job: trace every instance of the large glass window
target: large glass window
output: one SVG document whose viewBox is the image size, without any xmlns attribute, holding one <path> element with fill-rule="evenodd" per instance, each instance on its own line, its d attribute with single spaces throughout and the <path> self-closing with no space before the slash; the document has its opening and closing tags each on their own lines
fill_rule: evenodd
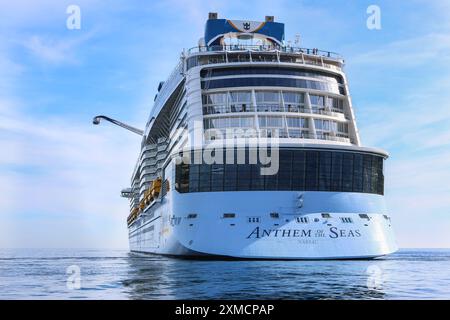
<svg viewBox="0 0 450 320">
<path fill-rule="evenodd" d="M 247 75 L 245 74 L 254 75 L 262 74 L 271 75 L 288 75 L 302 77 L 314 78 L 336 83 L 343 84 L 342 77 L 329 73 L 318 71 L 313 71 L 304 69 L 294 68 L 270 67 L 240 67 L 236 68 L 226 68 L 206 69 L 201 71 L 201 77 L 218 77 L 234 75 Z M 255 60 L 255 57 L 252 58 Z"/>
<path fill-rule="evenodd" d="M 176 166 L 176 190 L 182 193 L 191 192 L 264 190 L 295 191 L 317 191 L 370 193 L 383 195 L 384 191 L 383 159 L 381 155 L 344 151 L 281 149 L 279 156 L 279 169 L 276 175 L 260 175 L 261 165 L 255 164 L 230 164 L 218 164 L 209 165 L 203 164 L 180 164 Z"/>
<path fill-rule="evenodd" d="M 225 105 L 227 102 L 227 94 L 225 93 L 211 93 L 213 94 L 204 95 L 204 99 L 203 103 L 206 104 L 221 104 Z"/>
<path fill-rule="evenodd" d="M 287 91 L 283 91 L 283 98 L 286 112 L 299 112 L 304 113 L 309 111 L 306 110 L 305 103 L 305 97 L 304 93 L 292 92 Z"/>
<path fill-rule="evenodd" d="M 229 112 L 227 106 L 227 93 L 225 92 L 223 93 L 213 93 L 205 95 L 202 96 L 203 102 L 203 113 L 206 114 L 216 114 L 225 113 Z"/>
<path fill-rule="evenodd" d="M 260 112 L 276 112 L 283 111 L 281 106 L 280 93 L 279 91 L 255 91 L 256 102 L 257 106 L 257 110 Z"/>
<path fill-rule="evenodd" d="M 311 93 L 310 98 L 311 105 L 322 107 L 325 106 L 324 102 L 325 97 L 324 96 L 316 95 L 312 95 Z"/>
<path fill-rule="evenodd" d="M 251 111 L 251 106 L 252 96 L 251 91 L 236 91 L 234 92 L 230 92 L 230 111 L 233 112 L 246 112 Z"/>
<path fill-rule="evenodd" d="M 331 97 L 327 97 L 325 101 L 326 104 L 325 104 L 332 112 L 343 113 L 344 113 L 344 102 L 342 99 Z"/>
<path fill-rule="evenodd" d="M 308 127 L 308 120 L 304 118 L 294 117 L 286 117 L 288 127 L 291 128 L 303 128 L 307 129 Z"/>
<path fill-rule="evenodd" d="M 295 92 L 288 92 L 284 91 L 283 93 L 283 97 L 285 104 L 304 104 L 304 95 L 303 93 Z"/>
<path fill-rule="evenodd" d="M 264 77 L 255 77 L 251 78 L 231 78 L 212 80 L 202 80 L 201 85 L 203 89 L 230 88 L 243 87 L 256 87 L 260 86 L 271 87 L 287 87 L 311 89 L 329 92 L 332 93 L 345 95 L 345 90 L 343 86 L 336 83 L 322 81 L 318 81 L 302 79 L 286 78 Z"/>
<path fill-rule="evenodd" d="M 284 127 L 283 124 L 282 117 L 270 116 L 259 116 L 259 126 L 262 128 L 279 128 Z"/>
<path fill-rule="evenodd" d="M 314 119 L 315 128 L 317 132 L 318 138 L 328 139 L 326 138 L 330 136 L 330 135 L 334 135 L 338 137 L 349 138 L 348 123 L 344 123 L 328 120 L 318 119 Z"/>
<path fill-rule="evenodd" d="M 252 107 L 252 96 L 251 91 L 235 91 L 231 92 L 225 92 L 217 93 L 203 94 L 202 98 L 203 106 L 203 115 L 213 114 L 217 114 L 241 112 L 247 112 L 254 111 Z"/>
<path fill-rule="evenodd" d="M 204 128 L 207 129 L 211 129 L 234 128 L 254 128 L 254 118 L 252 117 L 220 117 L 216 118 L 212 118 L 204 119 Z"/>
</svg>

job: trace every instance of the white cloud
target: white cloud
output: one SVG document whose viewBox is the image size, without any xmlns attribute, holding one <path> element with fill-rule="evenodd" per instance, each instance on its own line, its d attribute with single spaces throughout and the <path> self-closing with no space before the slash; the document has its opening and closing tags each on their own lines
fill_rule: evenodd
<svg viewBox="0 0 450 320">
<path fill-rule="evenodd" d="M 108 127 L 100 128 L 92 126 L 89 119 L 82 123 L 65 118 L 30 116 L 26 110 L 11 112 L 4 104 L 0 104 L 0 128 L 2 134 L 0 141 L 0 150 L 7 150 L 6 157 L 0 158 L 0 190 L 5 197 L 1 197 L 0 212 L 7 213 L 1 216 L 12 228 L 7 232 L 9 245 L 13 241 L 15 246 L 59 246 L 63 243 L 71 247 L 84 246 L 89 247 L 126 246 L 126 217 L 129 210 L 127 201 L 119 197 L 121 188 L 129 186 L 129 177 L 139 150 L 140 138 L 122 130 Z"/>
<path fill-rule="evenodd" d="M 23 46 L 29 50 L 33 55 L 42 61 L 53 64 L 70 63 L 77 64 L 81 62 L 76 58 L 76 51 L 82 44 L 90 39 L 95 34 L 92 32 L 88 32 L 76 37 L 67 37 L 58 39 L 36 35 L 30 37 L 30 38 L 23 42 Z"/>
<path fill-rule="evenodd" d="M 448 89 L 450 85 L 449 67 L 450 47 L 450 36 L 443 34 L 430 34 L 415 38 L 389 43 L 374 51 L 368 52 L 351 59 L 352 67 L 367 72 L 376 71 L 380 75 L 373 78 L 365 76 L 364 84 L 369 87 L 374 86 L 385 77 L 392 77 L 398 74 L 414 77 L 427 77 L 427 81 L 412 81 L 410 86 L 401 84 L 392 88 L 388 100 L 383 96 L 376 98 L 369 104 L 358 108 L 359 115 L 366 120 L 364 125 L 358 124 L 364 145 L 386 148 L 391 154 L 386 166 L 386 197 L 389 209 L 393 218 L 399 245 L 405 247 L 450 247 L 450 216 L 450 188 L 447 183 L 450 179 L 450 93 Z M 392 70 L 392 74 L 387 74 L 388 70 Z M 432 75 L 433 70 L 440 70 Z"/>
<path fill-rule="evenodd" d="M 422 65 L 437 63 L 448 63 L 450 60 L 450 35 L 434 33 L 414 38 L 396 41 L 375 50 L 361 54 L 350 59 L 353 65 L 365 65 L 369 64 L 375 66 L 391 67 L 404 69 Z"/>
</svg>

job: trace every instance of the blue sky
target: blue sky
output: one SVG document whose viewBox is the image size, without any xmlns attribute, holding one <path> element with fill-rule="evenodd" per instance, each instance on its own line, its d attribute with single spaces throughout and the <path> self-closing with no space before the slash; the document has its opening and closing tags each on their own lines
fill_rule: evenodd
<svg viewBox="0 0 450 320">
<path fill-rule="evenodd" d="M 139 148 L 139 137 L 109 126 L 93 127 L 90 121 L 95 114 L 107 114 L 143 128 L 150 109 L 158 82 L 165 79 L 175 65 L 182 49 L 195 46 L 202 35 L 207 13 L 215 10 L 224 18 L 260 20 L 270 14 L 286 24 L 286 39 L 292 40 L 300 33 L 302 46 L 336 51 L 345 56 L 348 80 L 363 145 L 385 148 L 391 155 L 386 168 L 386 199 L 394 220 L 399 246 L 404 247 L 450 247 L 450 2 L 437 0 L 359 1 L 196 1 L 192 0 L 148 1 L 63 1 L 12 1 L 0 0 L 0 247 L 127 247 L 126 221 L 128 202 L 118 196 L 120 189 L 129 185 L 129 179 Z M 66 9 L 71 3 L 81 7 L 81 30 L 66 29 Z M 381 8 L 382 30 L 368 30 L 366 9 L 373 3 Z"/>
</svg>

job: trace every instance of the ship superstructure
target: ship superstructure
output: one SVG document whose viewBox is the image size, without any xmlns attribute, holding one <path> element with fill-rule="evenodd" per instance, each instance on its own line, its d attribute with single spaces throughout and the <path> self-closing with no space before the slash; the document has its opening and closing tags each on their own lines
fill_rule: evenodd
<svg viewBox="0 0 450 320">
<path fill-rule="evenodd" d="M 127 219 L 131 251 L 186 256 L 222 256 L 239 258 L 296 259 L 373 258 L 396 251 L 390 217 L 384 205 L 384 183 L 383 164 L 388 155 L 382 150 L 361 146 L 345 74 L 343 58 L 332 52 L 287 46 L 284 41 L 284 24 L 276 22 L 269 16 L 262 22 L 220 19 L 212 12 L 206 23 L 205 34 L 196 47 L 183 52 L 175 69 L 165 82 L 161 82 L 143 134 L 141 150 L 132 175 L 130 187 L 122 190 L 122 196 L 129 198 L 131 211 Z"/>
</svg>

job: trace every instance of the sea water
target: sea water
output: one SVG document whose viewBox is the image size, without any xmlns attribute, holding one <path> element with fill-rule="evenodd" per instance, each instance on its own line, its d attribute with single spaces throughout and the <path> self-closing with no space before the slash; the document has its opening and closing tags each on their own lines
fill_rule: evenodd
<svg viewBox="0 0 450 320">
<path fill-rule="evenodd" d="M 386 257 L 373 260 L 324 261 L 245 261 L 196 260 L 181 259 L 152 255 L 139 255 L 131 254 L 126 250 L 9 249 L 0 251 L 0 299 L 450 299 L 450 249 L 404 249 Z"/>
</svg>

